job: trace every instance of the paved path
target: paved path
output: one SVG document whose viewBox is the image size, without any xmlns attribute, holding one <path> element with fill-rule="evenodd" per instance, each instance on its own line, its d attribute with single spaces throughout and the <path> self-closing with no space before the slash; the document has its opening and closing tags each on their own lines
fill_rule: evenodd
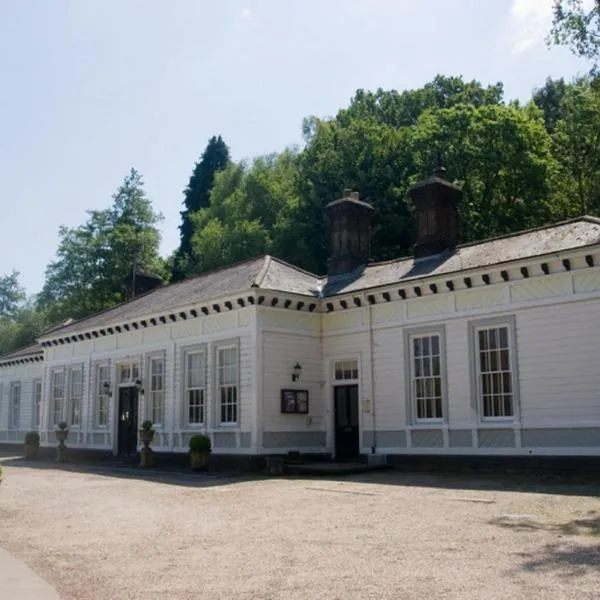
<svg viewBox="0 0 600 600">
<path fill-rule="evenodd" d="M 27 566 L 22 561 L 18 560 L 0 548 L 0 597 L 7 600 L 60 600 L 56 591 L 45 581 L 38 576 Z"/>
</svg>

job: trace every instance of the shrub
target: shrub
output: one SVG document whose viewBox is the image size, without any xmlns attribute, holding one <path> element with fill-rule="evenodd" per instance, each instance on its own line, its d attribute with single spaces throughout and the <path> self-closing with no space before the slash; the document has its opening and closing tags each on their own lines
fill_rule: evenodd
<svg viewBox="0 0 600 600">
<path fill-rule="evenodd" d="M 31 431 L 26 434 L 25 439 L 25 444 L 32 446 L 39 447 L 40 443 L 40 436 L 38 432 L 36 431 Z"/>
<path fill-rule="evenodd" d="M 62 431 L 67 429 L 68 427 L 68 426 L 67 422 L 63 421 L 62 421 L 58 423 L 58 429 Z"/>
<path fill-rule="evenodd" d="M 211 452 L 211 443 L 210 438 L 205 435 L 201 434 L 196 434 L 191 437 L 189 442 L 189 446 L 190 452 Z"/>
<path fill-rule="evenodd" d="M 153 425 L 152 421 L 148 420 L 145 420 L 141 425 L 141 429 L 145 431 L 149 431 L 152 430 Z"/>
</svg>

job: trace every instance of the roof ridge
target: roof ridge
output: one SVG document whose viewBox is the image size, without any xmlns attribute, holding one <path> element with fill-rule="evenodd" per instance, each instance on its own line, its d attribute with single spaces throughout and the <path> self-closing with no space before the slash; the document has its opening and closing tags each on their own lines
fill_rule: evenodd
<svg viewBox="0 0 600 600">
<path fill-rule="evenodd" d="M 253 281 L 250 287 L 258 287 L 260 288 L 268 272 L 271 262 L 271 256 L 267 254 L 264 257 L 264 263 L 259 273 L 255 276 Z"/>
<path fill-rule="evenodd" d="M 274 256 L 270 255 L 269 256 L 272 260 L 295 271 L 312 277 L 318 280 L 323 277 L 304 269 L 296 266 L 284 260 Z"/>
</svg>

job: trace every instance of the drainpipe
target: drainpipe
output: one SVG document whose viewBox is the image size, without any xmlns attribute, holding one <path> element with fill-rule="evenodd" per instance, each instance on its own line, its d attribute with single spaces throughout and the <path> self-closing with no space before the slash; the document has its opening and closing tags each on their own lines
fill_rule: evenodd
<svg viewBox="0 0 600 600">
<path fill-rule="evenodd" d="M 369 303 L 369 319 L 368 323 L 369 339 L 369 353 L 370 367 L 371 389 L 371 408 L 372 414 L 373 436 L 373 440 L 371 448 L 371 453 L 375 455 L 377 444 L 376 442 L 377 434 L 375 391 L 375 380 L 374 357 L 373 359 L 374 351 L 372 321 L 372 316 L 373 306 Z"/>
</svg>

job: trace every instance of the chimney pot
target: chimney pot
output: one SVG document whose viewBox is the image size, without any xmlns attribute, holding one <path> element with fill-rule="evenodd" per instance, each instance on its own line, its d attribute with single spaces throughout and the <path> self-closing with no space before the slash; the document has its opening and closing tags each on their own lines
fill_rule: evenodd
<svg viewBox="0 0 600 600">
<path fill-rule="evenodd" d="M 418 238 L 414 248 L 414 257 L 418 258 L 437 254 L 446 250 L 453 250 L 458 242 L 459 223 L 458 206 L 462 197 L 462 192 L 460 188 L 445 179 L 445 168 L 439 164 L 434 171 L 434 177 L 418 182 L 410 188 L 409 193 L 415 207 L 418 221 Z"/>
<path fill-rule="evenodd" d="M 371 246 L 371 220 L 374 209 L 370 204 L 359 200 L 359 193 L 345 188 L 343 197 L 328 204 L 326 208 L 330 220 L 331 234 L 331 253 L 327 265 L 327 271 L 329 276 L 348 273 L 369 262 Z"/>
</svg>

